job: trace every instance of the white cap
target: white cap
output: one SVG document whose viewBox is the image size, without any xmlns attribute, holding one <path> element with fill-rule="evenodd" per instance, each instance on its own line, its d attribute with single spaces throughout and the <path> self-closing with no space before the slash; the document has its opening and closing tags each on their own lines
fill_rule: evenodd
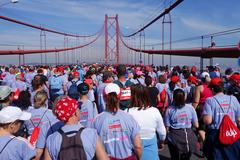
<svg viewBox="0 0 240 160">
<path fill-rule="evenodd" d="M 204 72 L 201 74 L 201 78 L 211 77 L 210 76 L 208 72 Z"/>
<path fill-rule="evenodd" d="M 113 83 L 109 83 L 105 88 L 105 93 L 107 94 L 115 92 L 117 95 L 120 93 L 120 88 L 117 84 Z"/>
<path fill-rule="evenodd" d="M 8 107 L 4 107 L 0 112 L 0 122 L 1 124 L 5 124 L 13 122 L 17 120 L 24 120 L 22 121 L 29 120 L 31 117 L 31 113 L 25 112 L 20 109 L 21 108 L 10 106 L 6 106 Z"/>
<path fill-rule="evenodd" d="M 14 90 L 8 86 L 0 86 L 0 100 L 3 100 L 10 95 L 10 93 L 14 92 Z"/>
</svg>

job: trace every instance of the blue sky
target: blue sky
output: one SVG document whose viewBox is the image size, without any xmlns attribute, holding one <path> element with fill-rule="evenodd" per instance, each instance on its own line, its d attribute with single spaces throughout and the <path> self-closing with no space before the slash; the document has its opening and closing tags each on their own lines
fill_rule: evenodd
<svg viewBox="0 0 240 160">
<path fill-rule="evenodd" d="M 105 14 L 112 15 L 119 14 L 119 19 L 120 27 L 123 33 L 127 34 L 133 32 L 141 25 L 149 21 L 153 17 L 163 11 L 163 0 L 19 0 L 19 3 L 6 5 L 0 8 L 0 14 L 6 16 L 33 24 L 45 26 L 49 28 L 71 33 L 86 34 L 91 34 L 99 30 L 103 23 Z M 174 40 L 211 33 L 233 28 L 240 27 L 240 0 L 185 0 L 172 12 L 173 30 L 173 40 Z M 27 48 L 39 47 L 39 31 L 31 29 L 4 21 L 0 19 L 0 44 L 24 44 L 26 49 Z M 148 44 L 161 42 L 161 20 L 160 20 L 145 31 L 146 37 L 146 43 Z M 63 42 L 63 37 L 47 33 L 48 47 L 55 47 L 62 46 Z M 215 40 L 217 44 L 236 44 L 240 39 L 240 34 L 236 34 L 228 37 L 220 38 Z M 200 42 L 188 42 L 190 43 L 177 44 L 173 47 L 179 48 L 199 46 Z M 0 0 L 0 5 L 8 1 L 10 0 Z M 204 45 L 208 46 L 209 40 L 206 40 Z M 9 49 L 9 47 L 0 46 L 3 49 Z M 165 6 L 166 5 L 172 0 L 166 0 Z"/>
</svg>

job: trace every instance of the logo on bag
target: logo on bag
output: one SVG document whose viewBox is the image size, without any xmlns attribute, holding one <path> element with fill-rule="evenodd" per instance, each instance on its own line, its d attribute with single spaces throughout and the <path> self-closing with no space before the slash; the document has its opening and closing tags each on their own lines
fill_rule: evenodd
<svg viewBox="0 0 240 160">
<path fill-rule="evenodd" d="M 234 137 L 235 138 L 237 134 L 237 131 L 233 129 L 228 130 L 226 132 L 226 136 L 229 137 Z"/>
</svg>

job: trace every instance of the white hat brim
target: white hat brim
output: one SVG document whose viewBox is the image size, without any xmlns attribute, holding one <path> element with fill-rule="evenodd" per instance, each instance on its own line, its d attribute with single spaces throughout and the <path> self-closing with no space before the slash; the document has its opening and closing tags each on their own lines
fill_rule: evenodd
<svg viewBox="0 0 240 160">
<path fill-rule="evenodd" d="M 30 119 L 31 117 L 31 113 L 25 112 L 23 111 L 22 115 L 19 117 L 19 120 L 25 121 Z"/>
</svg>

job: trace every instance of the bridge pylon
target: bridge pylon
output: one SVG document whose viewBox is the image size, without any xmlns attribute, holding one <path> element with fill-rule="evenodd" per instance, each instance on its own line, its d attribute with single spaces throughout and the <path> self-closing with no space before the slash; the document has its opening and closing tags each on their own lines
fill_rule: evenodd
<svg viewBox="0 0 240 160">
<path fill-rule="evenodd" d="M 105 23 L 104 27 L 105 31 L 105 64 L 110 64 L 108 63 L 114 64 L 112 63 L 119 64 L 120 57 L 119 56 L 119 30 L 118 15 L 114 16 L 111 16 L 105 15 Z"/>
</svg>

